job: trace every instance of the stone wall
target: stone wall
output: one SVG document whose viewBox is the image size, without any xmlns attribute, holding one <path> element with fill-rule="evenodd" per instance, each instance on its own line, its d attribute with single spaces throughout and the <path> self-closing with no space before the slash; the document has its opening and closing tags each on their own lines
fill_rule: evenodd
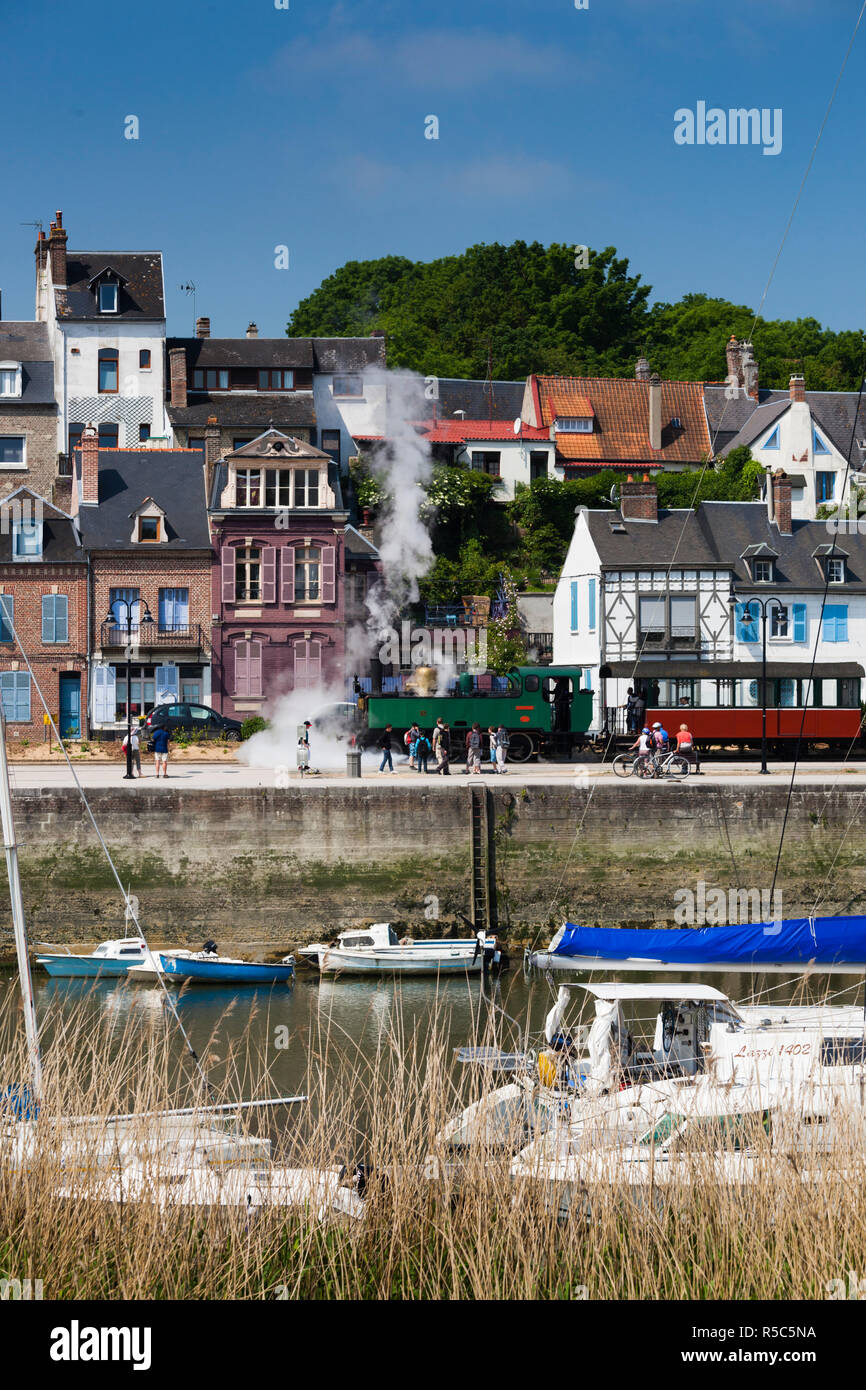
<svg viewBox="0 0 866 1390">
<path fill-rule="evenodd" d="M 116 859 L 121 879 L 140 898 L 143 924 L 157 944 L 199 944 L 209 935 L 221 945 L 280 951 L 354 923 L 386 919 L 430 934 L 465 926 L 469 903 L 469 787 L 456 781 L 422 788 L 379 783 L 293 785 L 288 789 L 197 791 L 142 785 L 91 792 L 91 806 Z M 769 890 L 772 880 L 787 788 L 784 784 L 717 787 L 712 784 L 509 787 L 485 782 L 494 845 L 499 921 L 514 942 L 544 939 L 565 915 L 587 924 L 674 923 L 675 892 L 704 883 L 726 889 Z M 122 903 L 75 791 L 17 792 L 14 797 L 31 940 L 86 943 L 123 932 Z M 866 850 L 855 832 L 861 793 L 853 788 L 808 787 L 794 792 L 777 885 L 782 893 L 782 915 L 866 911 Z M 11 950 L 11 924 L 6 903 L 0 905 L 0 950 Z"/>
</svg>

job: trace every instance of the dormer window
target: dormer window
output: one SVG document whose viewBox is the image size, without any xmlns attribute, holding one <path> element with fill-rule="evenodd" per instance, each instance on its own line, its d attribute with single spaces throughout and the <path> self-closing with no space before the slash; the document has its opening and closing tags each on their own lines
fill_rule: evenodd
<svg viewBox="0 0 866 1390">
<path fill-rule="evenodd" d="M 141 542 L 157 542 L 160 537 L 160 521 L 159 517 L 153 516 L 144 516 L 139 518 L 138 525 L 138 540 Z"/>
<path fill-rule="evenodd" d="M 755 559 L 753 562 L 753 578 L 755 583 L 772 583 L 774 576 L 774 561 L 771 559 Z"/>
<path fill-rule="evenodd" d="M 580 416 L 576 417 L 557 417 L 555 424 L 555 428 L 557 432 L 582 432 L 587 433 L 593 431 L 593 420 L 591 416 Z"/>
<path fill-rule="evenodd" d="M 146 497 L 130 518 L 133 524 L 130 538 L 133 543 L 154 544 L 167 541 L 167 537 L 164 512 L 158 503 L 151 497 Z"/>
<path fill-rule="evenodd" d="M 100 313 L 116 313 L 118 309 L 118 299 L 119 287 L 116 283 L 105 281 L 98 285 L 98 304 Z"/>
<path fill-rule="evenodd" d="M 41 521 L 13 521 L 13 554 L 15 559 L 32 559 L 41 557 L 43 549 L 43 527 Z"/>
<path fill-rule="evenodd" d="M 19 398 L 22 394 L 22 373 L 21 364 L 17 362 L 0 362 L 0 398 Z"/>
<path fill-rule="evenodd" d="M 193 374 L 193 390 L 230 390 L 228 369 L 194 369 Z"/>
<path fill-rule="evenodd" d="M 826 562 L 827 566 L 827 579 L 830 584 L 844 584 L 845 580 L 845 559 L 841 557 L 829 557 Z"/>
</svg>

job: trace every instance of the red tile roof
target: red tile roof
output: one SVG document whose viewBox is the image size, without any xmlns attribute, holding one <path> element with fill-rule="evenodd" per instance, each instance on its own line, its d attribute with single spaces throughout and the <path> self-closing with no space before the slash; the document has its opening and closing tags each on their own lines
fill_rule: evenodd
<svg viewBox="0 0 866 1390">
<path fill-rule="evenodd" d="M 584 402 L 589 402 L 595 418 L 592 433 L 556 433 L 557 452 L 568 465 L 602 466 L 699 463 L 712 451 L 703 398 L 703 383 L 666 381 L 661 382 L 662 448 L 651 450 L 649 438 L 649 383 L 628 378 L 581 378 L 533 377 L 533 396 L 540 419 L 548 427 L 557 417 L 582 415 Z M 681 422 L 679 429 L 672 426 L 673 418 Z"/>
<path fill-rule="evenodd" d="M 507 421 L 475 420 L 449 418 L 425 423 L 420 430 L 423 436 L 432 443 L 456 443 L 490 441 L 503 441 L 516 439 L 549 441 L 550 435 L 549 426 L 538 427 L 522 424 L 519 436 L 515 435 L 512 422 Z"/>
</svg>

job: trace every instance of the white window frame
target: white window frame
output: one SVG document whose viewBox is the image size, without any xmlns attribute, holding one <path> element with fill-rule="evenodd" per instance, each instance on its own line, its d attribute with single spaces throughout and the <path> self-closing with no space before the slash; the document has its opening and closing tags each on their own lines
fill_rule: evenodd
<svg viewBox="0 0 866 1390">
<path fill-rule="evenodd" d="M 18 462 L 0 461 L 0 470 L 5 470 L 26 471 L 28 466 L 27 461 L 27 438 L 26 434 L 5 434 L 0 431 L 0 439 L 20 439 L 22 446 L 22 461 Z"/>
<path fill-rule="evenodd" d="M 363 381 L 360 373 L 354 372 L 344 372 L 342 373 L 335 373 L 332 379 L 332 395 L 339 398 L 356 399 L 362 399 L 364 394 Z M 361 388 L 356 391 L 349 391 L 338 389 L 338 382 L 348 382 L 357 383 Z"/>
<path fill-rule="evenodd" d="M 793 642 L 793 615 L 789 605 L 780 605 L 776 603 L 769 603 L 769 639 L 775 642 Z M 784 621 L 784 631 L 777 630 L 781 621 Z"/>
<path fill-rule="evenodd" d="M 22 395 L 22 366 L 20 362 L 10 361 L 1 361 L 0 366 L 0 400 L 20 399 Z M 13 378 L 12 383 L 13 389 L 5 392 L 2 387 L 3 374 L 10 374 Z"/>
<path fill-rule="evenodd" d="M 844 584 L 845 580 L 845 561 L 844 557 L 831 557 L 827 557 L 827 576 L 829 584 Z"/>
<path fill-rule="evenodd" d="M 118 312 L 119 298 L 119 285 L 112 281 L 103 281 L 98 286 L 98 300 L 99 312 L 107 314 L 111 313 L 115 314 Z M 104 306 L 103 301 L 103 291 L 113 290 L 113 306 L 109 308 Z"/>
<path fill-rule="evenodd" d="M 774 560 L 763 557 L 760 557 L 753 560 L 754 572 L 754 578 L 752 582 L 765 584 L 774 582 Z M 767 567 L 767 572 L 765 576 L 761 571 L 763 567 Z"/>
<path fill-rule="evenodd" d="M 555 431 L 566 433 L 588 433 L 593 432 L 593 417 L 557 417 L 555 423 Z"/>
<path fill-rule="evenodd" d="M 43 555 L 44 538 L 42 521 L 32 520 L 28 522 L 17 520 L 13 522 L 12 547 L 12 557 L 15 562 L 40 560 Z M 19 542 L 23 536 L 36 537 L 37 546 L 32 550 L 19 550 Z"/>
</svg>

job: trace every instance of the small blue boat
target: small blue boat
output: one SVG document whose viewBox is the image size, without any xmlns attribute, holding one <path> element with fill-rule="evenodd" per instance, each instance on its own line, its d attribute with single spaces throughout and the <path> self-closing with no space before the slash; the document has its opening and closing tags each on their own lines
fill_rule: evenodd
<svg viewBox="0 0 866 1390">
<path fill-rule="evenodd" d="M 253 962 L 219 956 L 214 942 L 207 942 L 203 951 L 195 953 L 183 951 L 160 954 L 159 959 L 166 980 L 187 981 L 193 983 L 260 984 L 269 985 L 290 983 L 294 977 L 294 959 L 290 956 L 278 963 Z"/>
<path fill-rule="evenodd" d="M 130 937 L 105 942 L 99 945 L 91 955 L 75 954 L 68 951 L 47 953 L 40 953 L 37 957 L 37 962 L 50 976 L 66 978 L 126 977 L 134 979 L 156 979 L 157 967 L 144 939 Z"/>
</svg>

